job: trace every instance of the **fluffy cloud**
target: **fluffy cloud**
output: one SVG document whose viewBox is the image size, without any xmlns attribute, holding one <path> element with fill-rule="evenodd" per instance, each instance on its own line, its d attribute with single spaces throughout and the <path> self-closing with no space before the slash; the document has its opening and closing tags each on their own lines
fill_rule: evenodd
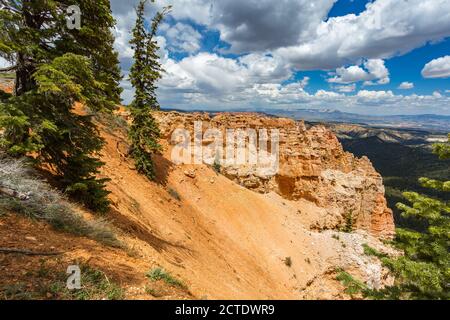
<svg viewBox="0 0 450 320">
<path fill-rule="evenodd" d="M 296 44 L 302 41 L 309 40 L 314 33 L 317 27 L 326 17 L 336 0 L 283 0 L 279 1 L 267 0 L 247 0 L 243 1 L 229 0 L 214 1 L 211 7 L 210 24 L 221 32 L 222 39 L 231 44 L 231 50 L 235 52 L 266 51 Z"/>
<path fill-rule="evenodd" d="M 327 79 L 328 83 L 344 84 L 348 84 L 363 81 L 365 85 L 386 84 L 390 82 L 389 76 L 389 72 L 385 65 L 383 60 L 379 59 L 371 59 L 363 62 L 363 67 L 355 65 L 346 68 L 342 67 L 337 69 L 334 77 Z M 378 80 L 375 83 L 374 80 Z"/>
<path fill-rule="evenodd" d="M 115 15 L 116 21 L 116 27 L 114 31 L 115 39 L 115 48 L 119 54 L 119 57 L 125 59 L 133 57 L 134 52 L 131 47 L 129 43 L 131 36 L 131 31 L 135 23 L 136 17 L 134 10 L 130 10 L 125 12 L 125 14 L 119 14 Z"/>
<path fill-rule="evenodd" d="M 334 88 L 338 91 L 343 93 L 347 93 L 354 92 L 356 89 L 356 84 L 352 84 L 348 85 L 343 85 L 335 86 Z"/>
<path fill-rule="evenodd" d="M 367 4 L 365 11 L 358 15 L 350 14 L 344 16 L 331 18 L 327 21 L 320 24 L 314 33 L 312 40 L 301 42 L 296 45 L 278 49 L 276 52 L 299 70 L 334 69 L 351 62 L 355 63 L 361 58 L 384 59 L 408 52 L 415 48 L 423 46 L 427 41 L 438 41 L 450 35 L 450 1 L 446 0 L 378 0 Z"/>
<path fill-rule="evenodd" d="M 278 54 L 298 70 L 313 70 L 317 69 L 328 70 L 338 68 L 349 63 L 357 63 L 361 58 L 382 59 L 405 53 L 430 41 L 437 41 L 450 35 L 450 20 L 448 15 L 450 4 L 449 0 L 377 0 L 367 4 L 366 10 L 358 15 L 350 14 L 325 20 L 335 0 L 284 0 L 280 1 L 262 0 L 249 0 L 245 1 L 227 0 L 216 1 L 210 0 L 161 0 L 156 3 L 159 8 L 165 5 L 173 4 L 172 16 L 176 19 L 187 19 L 220 31 L 221 39 L 231 44 L 231 51 L 238 52 L 272 51 L 274 55 Z M 125 15 L 136 1 L 112 0 L 113 11 L 120 15 Z"/>
<path fill-rule="evenodd" d="M 322 99 L 333 100 L 337 98 L 341 98 L 344 97 L 344 96 L 335 92 L 323 90 L 321 89 L 322 90 L 318 90 L 314 96 L 316 98 Z"/>
<path fill-rule="evenodd" d="M 203 25 L 209 25 L 211 20 L 211 12 L 213 4 L 213 0 L 159 0 L 154 3 L 148 2 L 146 14 L 148 18 L 151 18 L 157 10 L 161 10 L 164 7 L 172 5 L 171 16 L 177 20 L 189 19 Z M 115 16 L 122 16 L 126 15 L 136 7 L 140 0 L 110 0 L 112 10 Z M 133 19 L 132 23 L 134 23 Z"/>
<path fill-rule="evenodd" d="M 376 91 L 362 90 L 358 92 L 357 97 L 364 99 L 371 100 L 389 99 L 394 98 L 394 95 L 392 91 Z"/>
<path fill-rule="evenodd" d="M 450 56 L 445 56 L 440 58 L 431 61 L 425 65 L 422 71 L 422 73 L 423 77 L 428 78 L 446 78 L 450 77 Z"/>
<path fill-rule="evenodd" d="M 165 37 L 168 43 L 169 43 L 168 48 L 173 51 L 178 52 L 182 52 L 193 53 L 198 52 L 201 47 L 201 43 L 202 35 L 191 26 L 190 25 L 179 22 L 172 26 L 167 24 L 163 24 L 160 29 L 164 32 Z"/>
<path fill-rule="evenodd" d="M 413 89 L 414 87 L 414 83 L 408 82 L 403 82 L 399 85 L 398 89 L 406 90 Z"/>
<path fill-rule="evenodd" d="M 442 98 L 443 97 L 441 93 L 438 91 L 434 91 L 433 93 L 433 97 L 438 98 Z"/>
<path fill-rule="evenodd" d="M 187 57 L 178 62 L 170 59 L 163 65 L 166 72 L 161 82 L 161 86 L 167 89 L 176 89 L 186 92 L 193 92 L 214 95 L 223 95 L 241 91 L 252 87 L 256 84 L 272 83 L 276 81 L 280 82 L 288 79 L 291 75 L 290 71 L 286 69 L 274 58 L 269 56 L 254 54 L 248 55 L 236 60 L 222 57 L 216 54 L 203 52 L 196 55 Z M 307 80 L 303 80 L 303 85 L 307 84 Z"/>
<path fill-rule="evenodd" d="M 428 113 L 432 110 L 439 113 L 450 114 L 450 97 L 435 94 L 431 95 L 411 95 L 407 96 L 397 95 L 390 91 L 376 91 L 362 90 L 353 95 L 349 95 L 321 89 L 312 94 L 307 92 L 298 82 L 284 86 L 276 83 L 267 83 L 265 84 L 256 84 L 251 87 L 222 96 L 212 95 L 207 92 L 186 92 L 180 100 L 176 100 L 176 96 L 164 92 L 160 95 L 162 102 L 168 105 L 175 102 L 178 108 L 191 109 L 192 105 L 207 110 L 221 110 L 246 109 L 253 110 L 258 107 L 268 109 L 282 109 L 291 110 L 300 108 L 323 109 L 337 109 L 343 111 L 370 114 L 374 112 L 388 114 L 405 114 Z"/>
<path fill-rule="evenodd" d="M 211 12 L 214 5 L 214 0 L 161 0 L 156 2 L 158 9 L 160 9 L 165 6 L 172 5 L 172 10 L 171 14 L 174 18 L 178 20 L 189 19 L 203 25 L 209 25 L 211 22 Z M 129 1 L 118 0 L 114 1 L 120 1 L 127 2 Z"/>
<path fill-rule="evenodd" d="M 358 15 L 353 14 L 327 19 L 327 15 L 336 0 L 307 1 L 303 0 L 260 1 L 212 0 L 161 0 L 148 8 L 147 18 L 152 19 L 155 10 L 170 3 L 174 5 L 171 17 L 162 27 L 158 42 L 161 47 L 160 53 L 166 73 L 160 83 L 159 96 L 162 105 L 168 107 L 218 109 L 263 106 L 278 108 L 335 108 L 351 111 L 362 111 L 373 106 L 380 112 L 430 112 L 427 108 L 436 112 L 450 113 L 450 98 L 439 93 L 424 96 L 416 95 L 405 96 L 394 95 L 392 91 L 378 91 L 362 90 L 356 93 L 357 83 L 361 82 L 366 86 L 390 83 L 389 73 L 383 61 L 387 58 L 405 53 L 430 41 L 438 41 L 450 35 L 450 2 L 446 0 L 377 0 L 368 4 L 365 11 Z M 133 52 L 128 44 L 135 17 L 133 6 L 137 1 L 112 0 L 112 8 L 118 23 L 116 33 L 116 48 L 120 54 L 122 67 L 125 75 L 129 69 Z M 293 83 L 285 84 L 297 70 L 335 70 L 327 79 L 333 91 L 319 90 L 312 94 L 307 88 L 309 77 Z M 230 51 L 240 55 L 226 55 L 223 51 L 201 52 L 202 36 L 195 24 L 205 25 L 207 31 L 218 30 L 221 40 L 230 44 Z M 128 82 L 123 81 L 125 103 L 130 102 L 133 92 Z M 186 52 L 188 56 L 179 61 L 170 58 L 169 52 Z"/>
</svg>

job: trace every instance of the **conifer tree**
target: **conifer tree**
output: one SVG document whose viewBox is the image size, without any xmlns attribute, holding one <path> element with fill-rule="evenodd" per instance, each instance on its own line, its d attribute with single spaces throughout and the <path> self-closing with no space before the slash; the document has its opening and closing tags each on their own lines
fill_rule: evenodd
<svg viewBox="0 0 450 320">
<path fill-rule="evenodd" d="M 57 175 L 59 183 L 63 189 L 93 209 L 106 212 L 109 203 L 105 186 L 105 179 L 95 179 L 101 163 L 96 156 L 104 144 L 91 120 L 91 116 L 80 110 L 74 110 L 75 102 L 81 101 L 92 111 L 111 111 L 119 101 L 121 89 L 118 84 L 121 79 L 117 53 L 112 49 L 113 41 L 111 30 L 115 23 L 111 13 L 109 0 L 81 0 L 77 1 L 65 0 L 2 0 L 3 9 L 0 13 L 0 55 L 14 63 L 13 68 L 16 74 L 15 94 L 7 99 L 3 99 L 0 109 L 0 125 L 4 130 L 0 145 L 11 155 L 16 156 L 33 155 L 39 164 L 45 164 Z M 81 8 L 82 18 L 81 30 L 67 28 L 67 8 L 71 5 L 77 5 Z"/>
<path fill-rule="evenodd" d="M 450 299 L 450 202 L 432 198 L 413 192 L 407 192 L 403 195 L 411 205 L 401 204 L 397 205 L 405 217 L 417 219 L 426 223 L 427 228 L 423 233 L 415 230 L 398 229 L 395 242 L 396 246 L 404 252 L 403 256 L 394 259 L 386 257 L 381 260 L 392 271 L 396 278 L 396 284 L 381 291 L 381 297 L 385 298 L 406 299 L 441 299 L 446 300 Z M 423 187 L 450 193 L 450 181 L 439 181 L 426 178 L 421 178 L 420 182 Z M 435 144 L 433 148 L 434 152 L 441 160 L 450 159 L 450 133 L 448 143 Z"/>
<path fill-rule="evenodd" d="M 403 216 L 425 222 L 427 227 L 425 231 L 420 231 L 408 229 L 397 229 L 394 245 L 404 253 L 398 257 L 390 257 L 368 247 L 365 248 L 366 253 L 379 257 L 385 266 L 389 268 L 395 279 L 394 285 L 378 290 L 372 290 L 360 282 L 351 278 L 348 274 L 342 273 L 337 280 L 344 280 L 347 290 L 356 289 L 367 298 L 378 299 L 415 299 L 422 300 L 426 299 L 441 300 L 450 300 L 450 202 L 433 198 L 413 192 L 407 192 L 403 195 L 410 204 L 399 203 L 397 207 L 402 211 Z M 420 182 L 423 187 L 450 193 L 450 181 L 439 181 L 421 177 Z M 450 133 L 448 142 L 434 145 L 433 150 L 442 160 L 450 158 Z"/>
<path fill-rule="evenodd" d="M 133 120 L 130 130 L 131 150 L 131 154 L 134 158 L 136 167 L 139 172 L 144 174 L 150 179 L 155 179 L 155 174 L 154 165 L 152 159 L 152 155 L 161 149 L 158 140 L 160 137 L 160 132 L 157 124 L 151 112 L 160 109 L 156 94 L 157 87 L 156 84 L 161 77 L 162 69 L 157 51 L 160 49 L 155 38 L 157 30 L 164 17 L 170 9 L 170 7 L 165 8 L 156 14 L 148 32 L 145 17 L 145 12 L 146 0 L 141 0 L 136 10 L 137 18 L 133 32 L 133 37 L 130 43 L 134 50 L 134 63 L 130 71 L 130 79 L 132 84 L 135 89 L 135 95 L 130 107 Z"/>
</svg>

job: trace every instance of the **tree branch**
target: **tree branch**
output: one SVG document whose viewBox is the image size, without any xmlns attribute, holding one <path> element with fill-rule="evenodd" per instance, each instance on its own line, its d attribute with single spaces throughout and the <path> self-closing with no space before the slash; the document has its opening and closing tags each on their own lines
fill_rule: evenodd
<svg viewBox="0 0 450 320">
<path fill-rule="evenodd" d="M 0 73 L 4 73 L 14 71 L 16 68 L 17 70 L 17 65 L 13 65 L 15 66 L 12 66 L 4 68 L 0 68 Z"/>
<path fill-rule="evenodd" d="M 20 200 L 27 200 L 31 197 L 27 194 L 24 194 L 12 189 L 5 187 L 0 186 L 0 193 L 6 194 L 8 196 L 19 199 Z"/>
<path fill-rule="evenodd" d="M 32 256 L 54 256 L 63 254 L 64 253 L 58 252 L 35 252 L 28 250 L 20 249 L 4 248 L 0 247 L 0 253 L 11 254 L 20 254 Z"/>
</svg>

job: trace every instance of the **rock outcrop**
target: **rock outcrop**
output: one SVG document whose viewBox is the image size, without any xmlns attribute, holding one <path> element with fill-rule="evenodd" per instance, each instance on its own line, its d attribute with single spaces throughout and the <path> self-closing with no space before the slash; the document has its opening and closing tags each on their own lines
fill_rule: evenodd
<svg viewBox="0 0 450 320">
<path fill-rule="evenodd" d="M 254 129 L 257 133 L 259 129 L 279 130 L 279 166 L 275 174 L 268 174 L 256 164 L 238 165 L 221 162 L 220 169 L 224 175 L 245 187 L 261 193 L 275 192 L 290 200 L 306 199 L 326 209 L 327 214 L 316 219 L 311 228 L 321 230 L 347 228 L 366 230 L 379 237 L 390 238 L 394 233 L 393 213 L 387 206 L 382 178 L 375 170 L 367 157 L 357 158 L 344 150 L 334 134 L 321 125 L 307 129 L 304 122 L 290 119 L 269 117 L 248 113 L 221 113 L 214 115 L 199 113 L 158 112 L 155 115 L 159 123 L 163 137 L 173 145 L 172 134 L 177 128 L 187 130 L 193 142 L 194 136 L 194 122 L 201 123 L 202 133 L 211 128 L 219 129 L 225 138 L 227 129 Z M 212 141 L 207 140 L 203 142 L 203 147 Z"/>
</svg>

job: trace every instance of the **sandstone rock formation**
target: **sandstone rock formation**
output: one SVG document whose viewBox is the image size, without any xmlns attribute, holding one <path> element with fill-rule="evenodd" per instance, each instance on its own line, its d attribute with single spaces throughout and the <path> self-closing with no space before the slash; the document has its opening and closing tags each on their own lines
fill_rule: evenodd
<svg viewBox="0 0 450 320">
<path fill-rule="evenodd" d="M 279 168 L 275 175 L 268 175 L 256 165 L 238 165 L 221 162 L 221 171 L 225 176 L 247 188 L 262 193 L 275 192 L 290 200 L 306 199 L 327 210 L 325 216 L 317 217 L 311 227 L 318 230 L 346 228 L 365 230 L 379 237 L 391 237 L 394 233 L 393 212 L 388 208 L 384 195 L 384 188 L 381 175 L 376 172 L 368 158 L 357 158 L 353 155 L 344 151 L 340 143 L 334 134 L 321 125 L 307 129 L 304 122 L 281 118 L 267 117 L 256 114 L 244 113 L 222 113 L 211 116 L 205 113 L 158 112 L 156 116 L 165 140 L 170 141 L 172 146 L 177 142 L 172 140 L 172 133 L 178 128 L 188 130 L 193 143 L 195 122 L 202 122 L 202 133 L 211 128 L 219 129 L 225 137 L 227 129 L 265 129 L 269 131 L 275 129 L 279 130 Z M 203 148 L 212 141 L 203 141 Z"/>
</svg>

